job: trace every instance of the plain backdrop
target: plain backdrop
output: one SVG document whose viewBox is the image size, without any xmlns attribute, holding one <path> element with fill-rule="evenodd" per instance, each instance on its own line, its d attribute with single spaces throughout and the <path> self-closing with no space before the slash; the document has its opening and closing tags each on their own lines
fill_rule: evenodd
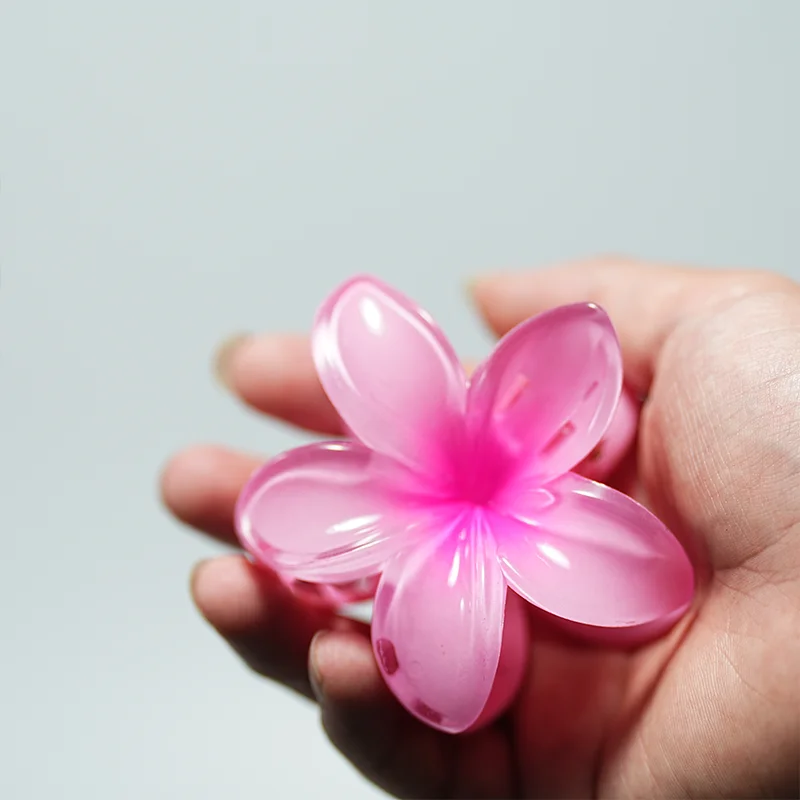
<svg viewBox="0 0 800 800">
<path fill-rule="evenodd" d="M 380 797 L 326 744 L 314 707 L 248 673 L 192 608 L 186 585 L 190 566 L 215 548 L 171 521 L 158 504 L 157 473 L 170 452 L 196 441 L 218 441 L 269 454 L 303 438 L 245 411 L 212 381 L 208 359 L 218 340 L 240 330 L 304 330 L 322 296 L 353 271 L 375 272 L 425 304 L 465 354 L 482 356 L 490 343 L 464 301 L 463 279 L 496 266 L 531 267 L 605 251 L 703 265 L 759 265 L 799 276 L 800 2 L 707 2 L 300 1 L 0 0 L 0 616 L 0 796 L 10 800 L 116 798 Z"/>
</svg>

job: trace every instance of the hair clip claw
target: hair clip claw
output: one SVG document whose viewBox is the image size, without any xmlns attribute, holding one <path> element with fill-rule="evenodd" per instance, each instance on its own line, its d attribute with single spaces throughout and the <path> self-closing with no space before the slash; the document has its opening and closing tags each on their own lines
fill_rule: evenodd
<svg viewBox="0 0 800 800">
<path fill-rule="evenodd" d="M 608 638 L 658 635 L 672 625 L 690 606 L 694 589 L 694 569 L 679 542 L 657 518 L 629 497 L 571 471 L 597 457 L 598 445 L 627 410 L 621 403 L 623 363 L 615 330 L 604 311 L 591 303 L 561 307 L 527 320 L 505 336 L 469 381 L 453 349 L 429 315 L 399 293 L 371 277 L 356 277 L 340 287 L 321 305 L 312 330 L 313 355 L 321 383 L 353 438 L 309 445 L 285 453 L 258 470 L 243 489 L 236 508 L 236 524 L 242 544 L 258 562 L 278 572 L 287 583 L 319 584 L 321 596 L 359 599 L 375 589 L 372 638 L 376 659 L 388 685 L 407 709 L 433 727 L 456 733 L 470 728 L 485 712 L 500 661 L 508 589 L 577 630 Z M 621 453 L 620 436 L 630 443 L 634 423 L 603 448 Z"/>
</svg>

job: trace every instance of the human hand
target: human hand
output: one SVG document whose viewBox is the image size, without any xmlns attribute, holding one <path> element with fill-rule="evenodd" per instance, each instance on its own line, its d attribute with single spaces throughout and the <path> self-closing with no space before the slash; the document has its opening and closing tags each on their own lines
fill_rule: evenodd
<svg viewBox="0 0 800 800">
<path fill-rule="evenodd" d="M 330 739 L 367 777 L 394 794 L 411 797 L 769 797 L 798 795 L 800 740 L 800 497 L 795 490 L 800 472 L 800 286 L 770 273 L 710 272 L 602 260 L 528 274 L 500 275 L 476 282 L 472 292 L 483 317 L 498 335 L 546 307 L 591 300 L 605 308 L 619 331 L 629 388 L 647 398 L 641 411 L 637 448 L 611 482 L 646 503 L 683 541 L 698 568 L 699 588 L 692 611 L 665 637 L 643 649 L 624 651 L 573 641 L 536 611 L 529 612 L 530 648 L 522 689 L 504 716 L 483 729 L 453 737 L 430 729 L 407 714 L 384 686 L 372 654 L 367 627 L 299 600 L 273 576 L 236 555 L 205 562 L 193 573 L 193 595 L 202 613 L 256 671 L 318 700 Z M 305 337 L 265 336 L 240 341 L 223 359 L 226 381 L 247 404 L 269 415 L 326 435 L 342 435 L 340 423 L 318 383 Z M 261 460 L 215 448 L 195 448 L 175 456 L 163 474 L 163 495 L 168 506 L 184 522 L 234 545 L 233 506 L 241 486 Z"/>
</svg>

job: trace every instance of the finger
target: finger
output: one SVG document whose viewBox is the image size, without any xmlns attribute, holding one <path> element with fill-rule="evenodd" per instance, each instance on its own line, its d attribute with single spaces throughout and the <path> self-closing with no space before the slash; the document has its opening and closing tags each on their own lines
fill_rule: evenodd
<svg viewBox="0 0 800 800">
<path fill-rule="evenodd" d="M 625 701 L 633 656 L 627 652 L 589 643 L 572 635 L 570 631 L 547 613 L 531 607 L 529 611 L 533 644 L 527 678 L 519 699 L 521 711 L 517 730 L 519 750 L 527 755 L 520 763 L 521 780 L 533 797 L 589 797 L 598 795 L 595 789 L 602 743 Z"/>
<path fill-rule="evenodd" d="M 319 630 L 330 629 L 365 632 L 367 627 L 362 623 L 340 617 L 330 610 L 306 605 L 285 588 L 274 574 L 251 563 L 242 555 L 223 557 L 203 562 L 194 571 L 191 584 L 193 599 L 199 610 L 206 619 L 254 671 L 295 690 L 307 697 L 313 697 L 308 675 L 308 653 L 311 640 Z"/>
<path fill-rule="evenodd" d="M 216 357 L 216 371 L 222 383 L 246 404 L 257 410 L 295 426 L 327 435 L 342 435 L 343 431 L 341 420 L 322 389 L 313 363 L 309 339 L 306 335 L 284 334 L 260 334 L 238 337 L 229 341 L 220 348 Z"/>
<path fill-rule="evenodd" d="M 448 777 L 448 754 L 443 735 L 417 721 L 402 708 L 386 687 L 375 662 L 368 634 L 321 633 L 312 641 L 308 665 L 312 685 L 321 708 L 323 726 L 332 743 L 369 779 L 390 793 L 405 797 L 443 797 Z"/>
<path fill-rule="evenodd" d="M 312 643 L 309 661 L 312 683 L 322 710 L 323 725 L 333 744 L 370 780 L 391 794 L 405 798 L 456 797 L 510 797 L 510 754 L 507 739 L 494 727 L 472 734 L 452 737 L 429 728 L 406 712 L 388 690 L 375 663 L 371 645 L 366 634 L 331 632 L 319 634 Z"/>
<path fill-rule="evenodd" d="M 542 311 L 556 306 L 579 302 L 595 302 L 606 310 L 618 331 L 625 365 L 626 382 L 637 392 L 645 395 L 651 383 L 655 364 L 663 341 L 684 316 L 755 291 L 766 291 L 794 284 L 787 278 L 766 272 L 702 270 L 663 265 L 655 265 L 623 259 L 597 259 L 536 271 L 492 275 L 473 281 L 471 292 L 480 313 L 495 332 L 501 336 L 522 321 Z"/>
<path fill-rule="evenodd" d="M 305 335 L 277 334 L 260 334 L 234 337 L 220 347 L 215 357 L 215 370 L 221 382 L 247 405 L 261 412 L 300 428 L 325 435 L 343 436 L 347 433 L 339 416 L 321 386 L 312 358 L 309 338 Z M 469 361 L 464 364 L 468 375 L 473 368 L 474 362 Z"/>
<path fill-rule="evenodd" d="M 196 446 L 179 453 L 170 460 L 162 472 L 161 481 L 161 493 L 164 504 L 182 522 L 227 544 L 238 544 L 233 521 L 235 503 L 243 486 L 255 469 L 263 462 L 255 457 L 212 446 Z"/>
<path fill-rule="evenodd" d="M 641 264 L 624 260 L 601 260 L 575 263 L 535 272 L 507 273 L 479 279 L 472 286 L 473 297 L 481 314 L 489 325 L 500 336 L 527 318 L 550 308 L 577 302 L 595 302 L 606 310 L 616 327 L 622 347 L 627 381 L 635 391 L 645 392 L 651 381 L 654 358 L 664 337 L 683 307 L 679 303 L 680 295 L 686 292 L 686 272 L 668 267 Z"/>
</svg>

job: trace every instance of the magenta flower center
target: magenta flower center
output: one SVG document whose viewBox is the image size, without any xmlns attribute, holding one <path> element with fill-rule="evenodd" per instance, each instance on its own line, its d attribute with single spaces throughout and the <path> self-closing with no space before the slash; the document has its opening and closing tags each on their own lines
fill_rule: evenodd
<svg viewBox="0 0 800 800">
<path fill-rule="evenodd" d="M 442 459 L 437 459 L 442 465 L 438 480 L 434 480 L 433 493 L 445 502 L 477 508 L 495 508 L 505 489 L 520 467 L 519 461 L 510 454 L 491 436 L 483 435 L 472 439 L 465 437 L 459 441 L 449 441 Z"/>
</svg>

